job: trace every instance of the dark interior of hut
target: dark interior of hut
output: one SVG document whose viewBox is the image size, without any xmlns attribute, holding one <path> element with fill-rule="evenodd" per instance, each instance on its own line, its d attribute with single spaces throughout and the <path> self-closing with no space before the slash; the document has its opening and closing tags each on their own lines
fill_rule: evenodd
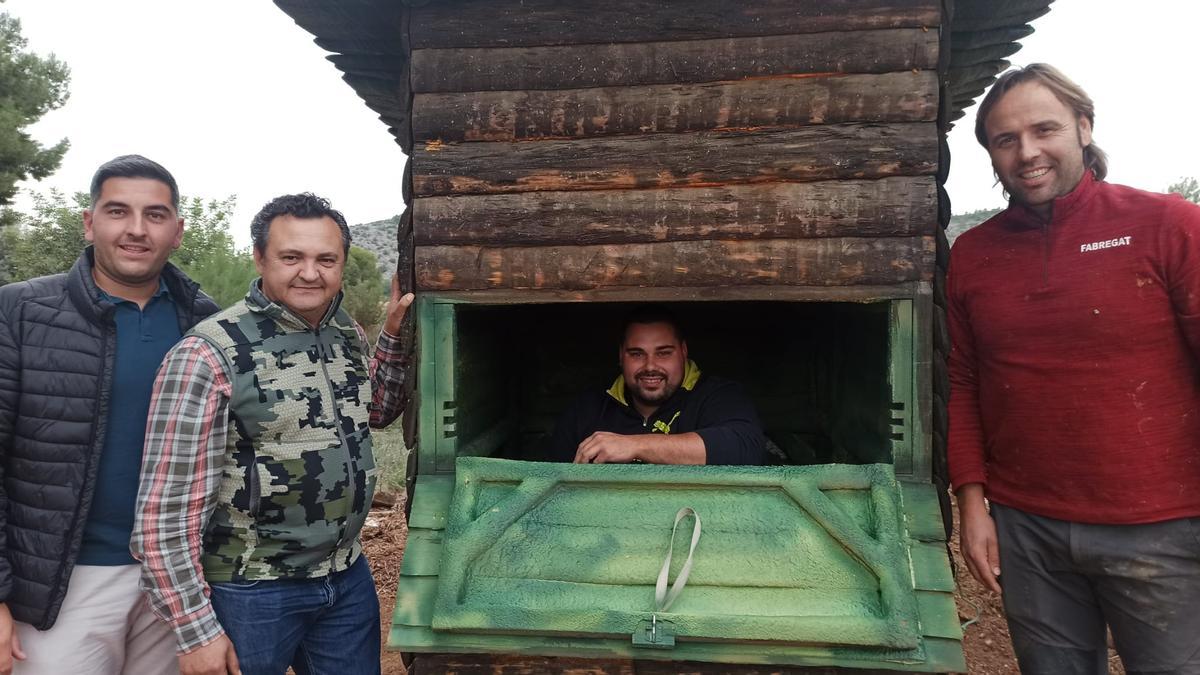
<svg viewBox="0 0 1200 675">
<path fill-rule="evenodd" d="M 889 431 L 892 404 L 888 382 L 889 340 L 889 303 L 756 302 L 691 302 L 672 305 L 684 327 L 690 355 L 703 372 L 742 382 L 755 404 L 768 438 L 770 464 L 864 463 L 891 462 Z M 456 305 L 456 400 L 459 454 L 489 455 L 517 459 L 542 459 L 545 443 L 559 413 L 586 388 L 608 388 L 617 376 L 621 318 L 630 306 L 618 303 L 495 305 Z"/>
</svg>

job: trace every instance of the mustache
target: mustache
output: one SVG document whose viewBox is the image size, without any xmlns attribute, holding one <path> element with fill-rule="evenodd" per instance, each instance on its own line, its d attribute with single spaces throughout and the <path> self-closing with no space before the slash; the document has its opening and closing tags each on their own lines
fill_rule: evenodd
<svg viewBox="0 0 1200 675">
<path fill-rule="evenodd" d="M 660 371 L 640 371 L 635 374 L 635 379 L 640 379 L 644 377 L 658 377 L 663 379 L 667 379 L 667 373 Z"/>
</svg>

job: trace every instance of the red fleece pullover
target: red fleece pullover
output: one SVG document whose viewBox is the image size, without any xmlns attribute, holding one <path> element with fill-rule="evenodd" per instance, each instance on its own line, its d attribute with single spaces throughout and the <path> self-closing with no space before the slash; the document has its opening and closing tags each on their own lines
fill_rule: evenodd
<svg viewBox="0 0 1200 675">
<path fill-rule="evenodd" d="M 1049 224 L 1017 204 L 960 237 L 952 250 L 948 287 L 949 326 L 953 346 L 950 359 L 949 466 L 953 485 L 983 483 L 990 500 L 1041 516 L 1088 523 L 1135 524 L 1200 515 L 1200 274 L 1200 208 L 1180 198 L 1099 182 L 1088 172 L 1074 191 L 1055 201 Z"/>
</svg>

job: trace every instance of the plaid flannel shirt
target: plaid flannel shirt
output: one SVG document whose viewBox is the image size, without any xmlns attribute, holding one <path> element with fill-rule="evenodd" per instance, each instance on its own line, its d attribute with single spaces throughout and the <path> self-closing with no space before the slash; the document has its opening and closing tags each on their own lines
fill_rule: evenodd
<svg viewBox="0 0 1200 675">
<path fill-rule="evenodd" d="M 134 556 L 142 561 L 141 587 L 147 592 L 152 610 L 173 628 L 179 653 L 187 653 L 214 640 L 224 632 L 215 615 L 201 564 L 203 532 L 216 504 L 226 446 L 231 380 L 219 351 L 201 338 L 185 337 L 168 355 L 158 373 L 150 405 L 136 519 L 130 546 Z M 400 338 L 381 332 L 374 357 L 368 366 L 374 390 L 369 423 L 374 428 L 386 427 L 402 413 L 408 401 L 403 387 L 408 367 L 408 345 Z"/>
</svg>

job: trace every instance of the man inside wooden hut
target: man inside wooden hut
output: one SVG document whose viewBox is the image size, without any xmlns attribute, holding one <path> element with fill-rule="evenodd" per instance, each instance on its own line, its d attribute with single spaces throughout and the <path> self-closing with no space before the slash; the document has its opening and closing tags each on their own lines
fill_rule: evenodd
<svg viewBox="0 0 1200 675">
<path fill-rule="evenodd" d="M 704 374 L 688 356 L 688 348 L 678 320 L 665 306 L 647 305 L 633 310 L 623 321 L 619 360 L 622 372 L 609 389 L 584 392 L 558 420 L 548 448 L 551 460 L 576 463 L 733 464 L 763 464 L 766 442 L 754 406 L 738 383 Z"/>
<path fill-rule="evenodd" d="M 1051 66 L 1036 64 L 1004 74 L 980 104 L 975 130 L 1011 200 L 1008 209 L 958 239 L 951 256 L 947 309 L 952 340 L 949 460 L 961 516 L 962 551 L 973 576 L 993 591 L 1001 592 L 1017 658 L 1024 673 L 1108 673 L 1106 624 L 1128 672 L 1200 673 L 1200 374 L 1200 207 L 1183 199 L 1106 183 L 1106 157 L 1092 141 L 1093 103 L 1083 90 Z"/>
</svg>

